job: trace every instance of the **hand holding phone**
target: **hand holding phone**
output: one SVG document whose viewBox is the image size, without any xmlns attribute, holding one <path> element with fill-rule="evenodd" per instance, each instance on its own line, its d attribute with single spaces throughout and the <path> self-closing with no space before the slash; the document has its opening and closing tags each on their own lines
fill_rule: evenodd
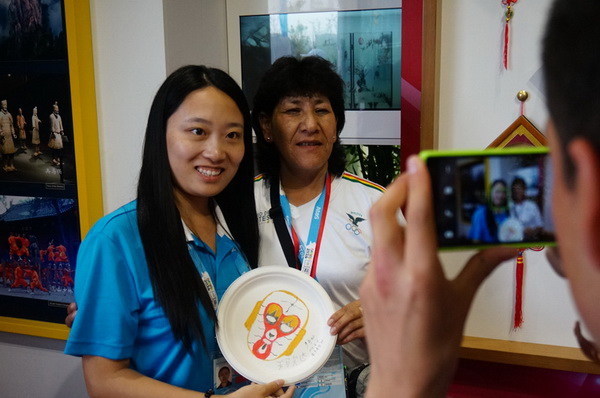
<svg viewBox="0 0 600 398">
<path fill-rule="evenodd" d="M 431 176 L 437 238 L 440 249 L 480 248 L 501 245 L 505 245 L 517 247 L 550 246 L 555 243 L 554 225 L 551 218 L 551 196 L 552 172 L 547 147 L 519 147 L 515 148 L 488 149 L 476 151 L 424 151 L 419 155 L 425 161 Z"/>
</svg>

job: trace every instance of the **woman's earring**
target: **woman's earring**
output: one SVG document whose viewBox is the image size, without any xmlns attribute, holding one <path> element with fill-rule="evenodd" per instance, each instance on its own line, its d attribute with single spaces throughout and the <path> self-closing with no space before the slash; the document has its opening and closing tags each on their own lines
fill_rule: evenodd
<svg viewBox="0 0 600 398">
<path fill-rule="evenodd" d="M 271 140 L 271 137 L 269 136 L 265 136 L 265 140 L 268 142 L 272 141 Z"/>
</svg>

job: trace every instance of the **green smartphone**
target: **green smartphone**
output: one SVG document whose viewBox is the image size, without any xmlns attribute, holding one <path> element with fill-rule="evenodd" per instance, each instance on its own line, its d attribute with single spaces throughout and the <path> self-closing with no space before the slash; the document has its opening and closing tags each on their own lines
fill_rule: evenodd
<svg viewBox="0 0 600 398">
<path fill-rule="evenodd" d="M 514 147 L 479 150 L 425 151 L 419 154 L 425 162 L 431 175 L 434 210 L 438 242 L 440 249 L 463 249 L 482 248 L 501 245 L 524 248 L 530 247 L 551 246 L 555 244 L 554 226 L 551 215 L 552 172 L 549 152 L 547 147 Z"/>
</svg>

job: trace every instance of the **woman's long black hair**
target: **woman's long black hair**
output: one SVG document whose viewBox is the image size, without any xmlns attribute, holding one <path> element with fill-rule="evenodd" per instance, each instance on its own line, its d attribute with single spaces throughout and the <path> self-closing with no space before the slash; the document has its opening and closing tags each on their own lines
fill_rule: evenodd
<svg viewBox="0 0 600 398">
<path fill-rule="evenodd" d="M 174 182 L 167 153 L 166 138 L 167 121 L 192 91 L 212 86 L 224 92 L 236 103 L 244 119 L 244 138 L 245 152 L 236 175 L 224 190 L 214 198 L 222 211 L 230 232 L 254 269 L 258 264 L 258 230 L 253 189 L 253 165 L 251 123 L 248 105 L 244 95 L 237 83 L 226 73 L 218 69 L 192 65 L 179 68 L 168 77 L 158 90 L 151 107 L 146 130 L 142 163 L 137 190 L 137 214 L 139 230 L 143 244 L 155 297 L 164 310 L 175 336 L 189 350 L 194 339 L 199 337 L 204 344 L 208 336 L 204 336 L 198 308 L 199 303 L 204 307 L 211 318 L 216 321 L 216 315 L 205 287 L 188 251 L 180 214 L 176 204 L 173 190 Z"/>
</svg>

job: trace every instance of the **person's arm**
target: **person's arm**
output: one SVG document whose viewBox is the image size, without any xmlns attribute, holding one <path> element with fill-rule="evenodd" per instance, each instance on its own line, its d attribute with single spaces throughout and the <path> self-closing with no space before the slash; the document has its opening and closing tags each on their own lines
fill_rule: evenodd
<svg viewBox="0 0 600 398">
<path fill-rule="evenodd" d="M 97 356 L 84 356 L 82 360 L 84 373 L 88 394 L 93 397 L 106 397 L 110 398 L 117 397 L 145 398 L 160 397 L 179 397 L 183 398 L 204 397 L 206 393 L 188 390 L 178 387 L 144 376 L 129 368 L 129 360 L 112 360 Z M 263 385 L 251 384 L 225 396 L 240 398 L 244 397 L 263 398 L 273 397 L 291 398 L 295 389 L 293 385 L 284 392 L 282 388 L 284 380 L 278 380 Z M 212 395 L 218 397 L 223 395 Z"/>
<path fill-rule="evenodd" d="M 129 360 L 113 360 L 97 356 L 83 356 L 82 361 L 84 375 L 88 392 L 91 397 L 145 397 L 149 398 L 154 397 L 176 396 L 181 397 L 202 397 L 203 394 L 187 390 L 164 383 L 145 376 L 129 368 Z"/>
<path fill-rule="evenodd" d="M 430 177 L 422 161 L 413 155 L 408 162 L 408 171 L 402 174 L 372 208 L 370 214 L 373 232 L 373 252 L 372 261 L 360 291 L 371 364 L 370 378 L 367 389 L 367 397 L 372 398 L 392 395 L 406 397 L 444 397 L 453 376 L 466 317 L 475 294 L 479 286 L 498 264 L 516 255 L 516 250 L 508 248 L 494 248 L 479 252 L 472 257 L 454 280 L 447 280 L 438 257 L 431 194 Z M 405 208 L 406 227 L 399 225 L 395 216 L 400 208 Z"/>
<path fill-rule="evenodd" d="M 77 306 L 76 302 L 72 302 L 68 305 L 67 310 L 67 315 L 65 319 L 65 325 L 69 328 L 73 327 L 72 326 L 77 313 Z"/>
<path fill-rule="evenodd" d="M 194 392 L 170 385 L 144 376 L 129 368 L 129 360 L 116 361 L 96 356 L 84 356 L 82 361 L 88 394 L 94 397 L 112 397 L 116 394 L 121 397 L 160 397 L 176 395 L 178 397 L 203 397 L 203 393 Z M 264 385 L 253 385 L 244 387 L 228 396 L 235 397 L 272 397 L 291 398 L 295 390 L 293 385 L 284 391 L 282 387 L 284 380 L 277 380 Z M 73 302 L 68 305 L 68 315 L 65 320 L 65 324 L 70 328 L 77 314 L 77 304 Z M 212 395 L 217 398 L 220 395 Z"/>
<path fill-rule="evenodd" d="M 357 339 L 361 339 L 365 337 L 364 325 L 361 306 L 359 299 L 346 305 L 332 315 L 328 321 L 328 325 L 331 327 L 330 332 L 333 336 L 337 334 L 337 342 L 342 345 Z"/>
</svg>

